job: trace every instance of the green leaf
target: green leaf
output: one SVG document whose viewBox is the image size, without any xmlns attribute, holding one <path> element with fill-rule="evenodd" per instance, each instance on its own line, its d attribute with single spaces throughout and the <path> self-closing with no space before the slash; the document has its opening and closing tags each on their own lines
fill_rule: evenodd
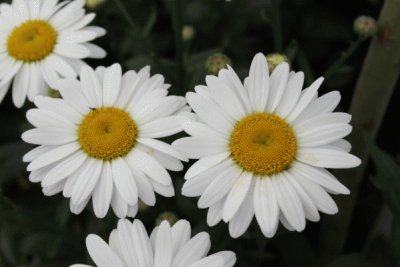
<svg viewBox="0 0 400 267">
<path fill-rule="evenodd" d="M 389 155 L 382 150 L 378 147 L 372 144 L 371 149 L 371 155 L 376 167 L 376 175 L 370 178 L 378 190 L 380 190 L 385 201 L 388 205 L 392 212 L 398 217 L 400 216 L 400 167 L 396 163 L 393 157 Z"/>
</svg>

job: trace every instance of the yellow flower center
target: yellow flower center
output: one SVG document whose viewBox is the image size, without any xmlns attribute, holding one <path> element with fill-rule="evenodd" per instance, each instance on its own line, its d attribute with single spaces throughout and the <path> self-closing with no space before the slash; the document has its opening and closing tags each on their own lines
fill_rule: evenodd
<svg viewBox="0 0 400 267">
<path fill-rule="evenodd" d="M 8 51 L 9 55 L 15 58 L 15 59 L 27 62 L 31 62 L 38 61 L 43 59 L 50 54 L 53 50 L 57 40 L 57 33 L 53 27 L 46 21 L 42 20 L 29 20 L 14 29 L 11 33 L 8 39 L 7 44 Z"/>
<path fill-rule="evenodd" d="M 128 113 L 120 109 L 112 107 L 103 107 L 93 110 L 87 114 L 79 126 L 78 133 L 78 140 L 81 147 L 88 155 L 94 158 L 106 161 L 112 160 L 118 157 L 122 157 L 129 153 L 135 144 L 138 133 L 137 126 Z"/>
<path fill-rule="evenodd" d="M 257 175 L 270 176 L 278 173 L 288 168 L 293 161 L 295 157 L 297 149 L 297 145 L 295 136 L 290 126 L 282 118 L 270 113 L 255 113 L 245 117 L 236 123 L 230 138 L 229 146 L 233 160 L 243 169 Z"/>
</svg>

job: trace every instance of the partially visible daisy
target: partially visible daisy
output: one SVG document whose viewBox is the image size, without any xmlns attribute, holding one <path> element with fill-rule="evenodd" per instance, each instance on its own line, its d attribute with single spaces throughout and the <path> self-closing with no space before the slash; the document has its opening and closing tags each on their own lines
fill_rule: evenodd
<svg viewBox="0 0 400 267">
<path fill-rule="evenodd" d="M 196 86 L 195 92 L 186 93 L 188 102 L 199 118 L 199 122 L 189 122 L 183 128 L 191 137 L 182 138 L 173 142 L 173 147 L 185 154 L 190 158 L 199 160 L 190 167 L 185 175 L 186 181 L 181 192 L 186 196 L 193 197 L 201 196 L 197 204 L 201 208 L 209 208 L 207 219 L 209 226 L 217 224 L 221 219 L 229 224 L 230 236 L 235 237 L 242 235 L 248 228 L 254 215 L 265 237 L 272 237 L 276 232 L 279 220 L 289 230 L 301 231 L 305 228 L 306 218 L 312 221 L 319 221 L 319 211 L 332 215 L 338 211 L 336 204 L 327 192 L 335 194 L 349 194 L 349 190 L 324 168 L 350 168 L 358 166 L 361 162 L 358 158 L 348 153 L 351 145 L 342 138 L 349 134 L 353 128 L 349 124 L 351 115 L 341 112 L 333 112 L 340 100 L 340 94 L 336 91 L 318 97 L 317 91 L 323 79 L 318 79 L 306 89 L 302 90 L 304 76 L 302 72 L 290 72 L 287 62 L 277 66 L 270 76 L 265 56 L 259 52 L 253 59 L 248 77 L 243 85 L 232 68 L 220 70 L 218 77 L 208 75 L 206 79 L 207 86 Z"/>
<path fill-rule="evenodd" d="M 80 59 L 89 58 L 102 58 L 106 55 L 105 50 L 89 42 L 105 34 L 105 30 L 99 27 L 87 26 L 95 17 L 93 13 L 85 14 L 84 5 L 86 0 L 63 1 L 58 4 L 58 0 L 13 0 L 12 4 L 0 4 L 0 102 L 2 101 L 12 83 L 12 98 L 16 107 L 20 107 L 24 104 L 26 97 L 31 101 L 38 95 L 46 95 L 48 87 L 57 88 L 57 79 L 61 77 L 75 78 L 81 66 L 86 64 Z"/>
<path fill-rule="evenodd" d="M 21 138 L 28 143 L 39 145 L 24 156 L 23 160 L 30 163 L 27 168 L 30 173 L 29 179 L 33 182 L 41 182 L 44 194 L 50 196 L 62 191 L 64 196 L 70 199 L 70 210 L 76 214 L 80 213 L 91 198 L 96 216 L 100 218 L 105 217 L 110 205 L 118 217 L 135 216 L 138 208 L 138 199 L 142 200 L 146 205 L 153 206 L 156 201 L 155 192 L 167 197 L 174 196 L 174 190 L 170 175 L 165 169 L 177 171 L 182 170 L 183 166 L 180 160 L 187 161 L 186 157 L 166 143 L 156 139 L 169 136 L 181 131 L 181 124 L 188 120 L 189 110 L 183 97 L 167 96 L 169 85 L 164 83 L 164 77 L 158 74 L 150 77 L 149 66 L 137 72 L 129 71 L 122 75 L 120 64 L 115 64 L 108 68 L 100 67 L 95 71 L 87 66 L 81 68 L 80 81 L 76 79 L 61 79 L 57 86 L 63 99 L 56 99 L 38 95 L 34 102 L 38 108 L 29 110 L 26 115 L 29 122 L 36 127 L 23 133 Z"/>
<path fill-rule="evenodd" d="M 211 245 L 209 234 L 205 232 L 201 232 L 191 238 L 191 228 L 189 222 L 185 220 L 180 220 L 171 227 L 167 221 L 163 221 L 160 225 L 154 229 L 149 237 L 143 224 L 140 220 L 134 220 L 133 223 L 125 219 L 121 219 L 118 223 L 118 227 L 111 232 L 108 244 L 97 235 L 91 234 L 86 238 L 86 244 L 90 257 L 98 267 L 206 267 L 230 267 L 234 265 L 236 261 L 236 257 L 234 253 L 230 251 L 223 251 L 207 256 Z M 79 264 L 74 264 L 69 267 L 90 267 L 89 265 Z"/>
</svg>

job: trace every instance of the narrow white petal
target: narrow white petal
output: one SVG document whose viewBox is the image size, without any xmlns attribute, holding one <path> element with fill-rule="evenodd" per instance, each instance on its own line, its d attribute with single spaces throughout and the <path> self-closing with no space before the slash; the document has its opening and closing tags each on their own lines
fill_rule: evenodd
<svg viewBox="0 0 400 267">
<path fill-rule="evenodd" d="M 155 242 L 154 263 L 154 267 L 169 267 L 171 266 L 172 258 L 172 245 L 171 247 L 172 240 L 171 229 L 169 224 L 167 221 L 163 221 L 160 225 L 158 229 Z M 176 264 L 172 263 L 172 266 L 177 267 L 178 267 Z"/>
<path fill-rule="evenodd" d="M 214 166 L 215 166 L 227 158 L 230 154 L 229 152 L 225 152 L 218 154 L 201 158 L 190 166 L 190 167 L 186 172 L 184 177 L 187 181 L 188 180 L 203 172 Z"/>
<path fill-rule="evenodd" d="M 78 144 L 74 143 L 70 143 L 65 145 L 59 146 L 43 154 L 32 161 L 27 167 L 27 171 L 32 171 L 41 168 L 57 161 L 66 157 L 76 151 L 80 148 Z"/>
<path fill-rule="evenodd" d="M 201 232 L 190 239 L 181 249 L 177 254 L 173 260 L 171 266 L 178 267 L 186 267 L 200 259 L 205 256 L 208 252 L 210 248 L 211 244 L 209 235 L 205 232 Z"/>
<path fill-rule="evenodd" d="M 80 75 L 80 79 L 82 90 L 89 102 L 91 106 L 92 107 L 97 108 L 102 106 L 103 104 L 102 86 L 94 71 L 91 67 L 87 66 L 81 68 Z"/>
<path fill-rule="evenodd" d="M 54 54 L 50 54 L 45 60 L 45 64 L 49 66 L 54 69 L 57 73 L 59 73 L 61 77 L 70 78 L 76 78 L 77 74 L 73 68 L 73 67 L 68 64 L 63 58 Z"/>
<path fill-rule="evenodd" d="M 171 229 L 172 240 L 173 254 L 174 257 L 183 246 L 189 241 L 191 233 L 191 228 L 190 223 L 186 220 L 179 220 L 179 221 L 175 223 Z"/>
<path fill-rule="evenodd" d="M 132 227 L 131 226 L 132 230 L 133 244 L 134 248 L 137 253 L 137 257 L 139 264 L 138 266 L 143 267 L 151 267 L 154 265 L 153 260 L 154 262 L 153 255 L 153 250 L 148 236 L 145 228 L 143 224 L 140 220 L 134 220 Z"/>
<path fill-rule="evenodd" d="M 90 56 L 90 50 L 86 47 L 80 44 L 68 43 L 57 43 L 54 49 L 54 53 L 65 57 L 79 59 L 86 58 Z"/>
<path fill-rule="evenodd" d="M 103 162 L 103 168 L 101 172 L 99 180 L 96 186 L 93 191 L 92 198 L 93 209 L 95 214 L 97 218 L 104 218 L 106 215 L 109 209 L 111 201 L 113 189 L 113 181 L 112 170 L 109 162 Z"/>
<path fill-rule="evenodd" d="M 287 219 L 290 224 L 297 230 L 295 231 L 300 231 L 304 230 L 305 226 L 305 217 L 303 207 L 300 200 L 298 195 L 293 187 L 284 175 L 278 175 L 272 179 L 278 202 L 280 209 Z"/>
<path fill-rule="evenodd" d="M 111 166 L 113 174 L 113 180 L 115 185 L 117 189 L 120 193 L 123 199 L 130 205 L 135 205 L 138 200 L 138 192 L 136 184 L 131 172 L 126 162 L 122 158 L 118 158 L 111 161 Z"/>
<path fill-rule="evenodd" d="M 306 164 L 300 162 L 296 162 L 291 169 L 294 173 L 299 173 L 312 182 L 320 185 L 326 189 L 331 191 L 337 194 L 348 194 L 351 192 L 342 184 L 330 173 L 324 169 L 320 168 L 313 167 Z"/>
<path fill-rule="evenodd" d="M 289 122 L 291 122 L 297 118 L 305 109 L 314 98 L 317 93 L 317 91 L 322 83 L 323 82 L 323 78 L 321 77 L 312 83 L 308 88 L 304 90 L 299 100 L 296 105 L 292 111 L 288 116 L 286 119 Z"/>
<path fill-rule="evenodd" d="M 212 255 L 201 259 L 202 260 L 196 261 L 196 262 L 189 265 L 189 267 L 223 267 L 224 261 L 225 260 L 221 257 L 216 255 Z"/>
<path fill-rule="evenodd" d="M 132 225 L 129 220 L 125 219 L 123 219 L 118 221 L 118 225 L 117 229 L 118 239 L 120 243 L 121 249 L 121 254 L 122 254 L 127 266 L 140 266 L 138 260 L 138 251 L 135 249 L 133 233 L 133 229 Z"/>
<path fill-rule="evenodd" d="M 106 242 L 96 235 L 90 234 L 86 239 L 86 244 L 89 254 L 98 267 L 111 267 L 109 266 L 118 267 L 124 267 L 123 263 L 115 253 L 108 245 Z"/>
<path fill-rule="evenodd" d="M 188 118 L 181 116 L 170 116 L 162 118 L 146 123 L 140 127 L 140 133 L 141 137 L 152 138 L 160 138 L 172 135 L 182 131 L 183 128 L 183 124 L 187 122 Z"/>
<path fill-rule="evenodd" d="M 38 145 L 62 145 L 73 142 L 77 139 L 76 133 L 71 129 L 63 129 L 41 128 L 34 128 L 23 133 L 21 137 L 25 142 Z"/>
<path fill-rule="evenodd" d="M 139 197 L 146 205 L 150 206 L 154 206 L 156 201 L 155 193 L 154 193 L 152 185 L 149 180 L 149 179 L 142 171 L 137 168 L 133 166 L 129 166 L 135 180 L 138 192 Z"/>
<path fill-rule="evenodd" d="M 312 147 L 324 145 L 328 144 L 344 137 L 348 135 L 352 130 L 352 126 L 345 124 L 331 124 L 331 125 L 313 128 L 309 129 L 297 134 L 298 142 L 301 147 Z"/>
<path fill-rule="evenodd" d="M 231 237 L 236 238 L 240 236 L 245 233 L 245 232 L 248 228 L 254 216 L 253 193 L 254 189 L 252 188 L 251 188 L 245 198 L 239 209 L 235 215 L 229 222 L 229 232 L 231 236 Z"/>
<path fill-rule="evenodd" d="M 275 233 L 277 229 L 279 220 L 279 209 L 277 201 L 277 197 L 275 191 L 274 184 L 272 183 L 272 179 L 277 179 L 274 177 L 265 177 L 256 179 L 253 200 L 255 216 L 260 227 L 263 233 L 266 237 L 271 238 Z"/>
<path fill-rule="evenodd" d="M 188 159 L 181 153 L 174 149 L 168 144 L 158 140 L 147 138 L 137 138 L 137 141 L 142 144 L 152 149 L 159 151 L 168 155 L 174 157 L 183 161 L 188 161 Z"/>
<path fill-rule="evenodd" d="M 296 159 L 302 162 L 316 167 L 331 168 L 351 168 L 359 166 L 361 162 L 359 158 L 348 153 L 336 150 L 323 148 L 300 148 L 297 154 Z"/>
<path fill-rule="evenodd" d="M 84 94 L 83 94 L 81 85 L 77 80 L 69 79 L 61 79 L 63 80 L 59 80 L 57 88 L 58 88 L 60 93 L 63 98 L 67 103 L 70 106 L 81 114 L 86 115 L 90 110 L 90 105 Z"/>
<path fill-rule="evenodd" d="M 263 112 L 267 105 L 268 101 L 268 97 L 270 93 L 269 82 L 269 73 L 267 63 L 265 57 L 262 53 L 258 53 L 254 57 L 250 67 L 248 82 L 248 92 L 249 98 L 252 104 L 253 111 L 258 112 Z"/>
<path fill-rule="evenodd" d="M 120 218 L 125 218 L 127 215 L 128 209 L 128 205 L 122 198 L 120 194 L 114 186 L 113 190 L 111 202 L 111 206 L 116 216 Z"/>
<path fill-rule="evenodd" d="M 202 138 L 198 137 L 185 137 L 177 140 L 172 143 L 172 147 L 185 155 L 189 158 L 193 159 L 197 159 L 227 152 L 228 150 L 227 144 L 223 141 L 212 139 L 205 137 Z"/>
<path fill-rule="evenodd" d="M 86 165 L 87 166 L 83 166 L 84 169 L 78 178 L 77 182 L 74 186 L 71 198 L 71 202 L 76 205 L 80 203 L 92 194 L 93 190 L 96 185 L 101 173 L 102 167 L 102 162 L 95 159 L 89 159 Z"/>
<path fill-rule="evenodd" d="M 223 211 L 223 220 L 226 222 L 230 221 L 232 218 L 238 211 L 244 200 L 248 194 L 250 189 L 252 186 L 253 174 L 249 172 L 244 171 L 239 177 L 229 192 L 226 199 Z"/>
<path fill-rule="evenodd" d="M 121 66 L 119 64 L 115 64 L 106 69 L 104 76 L 103 85 L 103 105 L 106 106 L 112 106 L 115 102 L 117 98 L 120 91 L 122 72 Z"/>
<path fill-rule="evenodd" d="M 198 202 L 199 208 L 206 208 L 212 205 L 227 195 L 230 190 L 241 174 L 242 170 L 235 166 L 232 162 L 231 165 L 223 172 L 214 179 L 208 186 L 201 196 Z"/>
<path fill-rule="evenodd" d="M 234 122 L 226 115 L 222 109 L 217 106 L 209 99 L 201 95 L 194 93 L 186 93 L 187 100 L 191 107 L 196 113 L 200 120 L 211 126 L 214 130 L 218 131 L 224 134 L 229 132 L 232 130 Z"/>
<path fill-rule="evenodd" d="M 224 206 L 225 202 L 225 198 L 223 198 L 216 203 L 210 206 L 207 213 L 207 224 L 212 227 L 219 223 L 222 219 L 222 213 Z"/>
<path fill-rule="evenodd" d="M 151 156 L 146 153 L 141 151 L 138 149 L 134 149 L 126 158 L 128 164 L 134 166 L 142 171 L 152 179 L 164 185 L 171 185 L 171 178 L 167 171 L 155 160 Z"/>
<path fill-rule="evenodd" d="M 29 64 L 23 64 L 21 68 L 16 74 L 13 83 L 12 94 L 12 98 L 15 106 L 18 108 L 22 107 L 25 101 L 30 83 L 30 69 Z"/>
<path fill-rule="evenodd" d="M 211 255 L 217 255 L 223 258 L 224 260 L 224 265 L 220 267 L 233 267 L 236 262 L 236 254 L 234 252 L 230 251 L 221 251 L 213 254 Z"/>
<path fill-rule="evenodd" d="M 90 54 L 89 58 L 94 58 L 99 59 L 104 58 L 107 54 L 107 53 L 104 49 L 99 46 L 89 43 L 84 43 L 83 46 L 90 50 Z"/>
<path fill-rule="evenodd" d="M 286 88 L 278 105 L 276 108 L 275 112 L 281 116 L 282 118 L 286 118 L 288 116 L 295 106 L 299 99 L 302 88 L 304 81 L 304 73 L 302 72 L 298 72 L 291 77 L 290 77 L 287 83 Z"/>
<path fill-rule="evenodd" d="M 267 112 L 274 112 L 277 107 L 285 91 L 287 85 L 289 72 L 289 65 L 285 62 L 280 64 L 274 69 L 274 70 L 271 75 L 270 80 L 270 93 L 267 106 L 266 109 Z"/>
</svg>

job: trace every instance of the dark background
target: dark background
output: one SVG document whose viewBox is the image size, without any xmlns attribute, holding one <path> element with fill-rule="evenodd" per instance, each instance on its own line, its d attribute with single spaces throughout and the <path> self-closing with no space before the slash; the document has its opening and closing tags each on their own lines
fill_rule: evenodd
<svg viewBox="0 0 400 267">
<path fill-rule="evenodd" d="M 247 74 L 252 57 L 258 52 L 268 53 L 283 52 L 289 57 L 293 70 L 304 70 L 308 84 L 327 70 L 357 37 L 353 30 L 353 22 L 356 17 L 363 14 L 377 17 L 384 1 L 378 0 L 351 1 L 285 0 L 277 1 L 280 8 L 276 8 L 272 1 L 252 0 L 233 0 L 229 2 L 213 0 L 183 0 L 182 19 L 184 25 L 191 25 L 197 31 L 194 40 L 183 42 L 183 48 L 177 51 L 173 27 L 173 0 L 129 0 L 122 1 L 135 25 L 131 25 L 121 13 L 115 1 L 109 0 L 92 11 L 98 14 L 93 24 L 104 27 L 108 32 L 106 36 L 94 41 L 109 52 L 105 60 L 88 60 L 90 66 L 105 65 L 120 62 L 125 70 L 132 69 L 137 70 L 146 65 L 152 65 L 152 74 L 159 73 L 165 75 L 167 82 L 172 84 L 171 93 L 183 95 L 197 84 L 203 84 L 207 71 L 204 65 L 207 57 L 217 52 L 225 53 L 232 61 L 233 66 L 242 78 Z M 90 203 L 83 213 L 77 216 L 69 212 L 68 200 L 59 195 L 52 197 L 43 196 L 40 185 L 30 183 L 21 156 L 33 147 L 23 143 L 20 138 L 22 132 L 31 127 L 25 120 L 25 112 L 33 105 L 27 102 L 22 109 L 14 108 L 9 92 L 0 108 L 0 266 L 68 266 L 74 263 L 90 263 L 84 241 L 87 233 L 95 233 L 107 240 L 111 229 L 115 228 L 117 219 L 111 211 L 103 221 L 94 216 Z M 156 218 L 164 211 L 173 211 L 178 218 L 188 219 L 192 225 L 193 232 L 206 231 L 211 234 L 213 251 L 230 249 L 236 252 L 238 259 L 237 266 L 398 266 L 400 254 L 400 237 L 376 235 L 372 232 L 384 204 L 381 193 L 368 178 L 376 172 L 372 163 L 363 180 L 343 254 L 326 263 L 320 256 L 330 253 L 319 248 L 321 223 L 308 222 L 304 233 L 291 233 L 280 227 L 276 236 L 270 240 L 263 237 L 254 220 L 250 229 L 239 240 L 230 238 L 226 224 L 221 223 L 211 228 L 206 225 L 206 211 L 196 208 L 196 199 L 183 198 L 180 194 L 183 173 L 172 173 L 178 197 L 169 199 L 158 196 L 156 206 L 139 212 L 137 217 L 144 222 L 149 231 L 154 227 Z M 320 93 L 338 90 L 342 93 L 341 110 L 348 110 L 355 84 L 368 48 L 369 40 L 366 40 L 332 76 L 324 82 Z M 398 106 L 400 94 L 397 88 L 392 98 L 376 143 L 391 155 L 387 160 L 400 163 L 399 148 Z M 185 65 L 182 73 L 177 58 L 177 54 L 181 54 Z M 281 31 L 276 21 L 281 22 Z"/>
</svg>

